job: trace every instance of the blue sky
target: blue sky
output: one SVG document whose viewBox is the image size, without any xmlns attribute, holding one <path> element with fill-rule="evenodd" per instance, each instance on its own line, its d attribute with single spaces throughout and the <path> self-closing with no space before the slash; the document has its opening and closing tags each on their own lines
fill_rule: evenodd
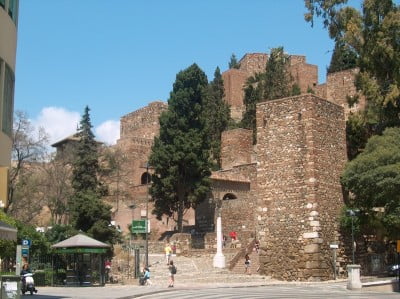
<svg viewBox="0 0 400 299">
<path fill-rule="evenodd" d="M 167 101 L 177 73 L 195 62 L 204 70 L 210 81 L 217 66 L 225 72 L 232 52 L 240 59 L 246 53 L 269 52 L 271 48 L 283 46 L 288 54 L 306 55 L 308 63 L 319 65 L 319 83 L 325 82 L 326 68 L 330 61 L 333 43 L 318 21 L 313 28 L 304 19 L 304 0 L 203 0 L 199 1 L 151 0 L 146 1 L 120 0 L 109 1 L 103 0 L 20 0 L 16 78 L 15 109 L 27 112 L 33 123 L 43 126 L 50 133 L 52 143 L 74 133 L 85 106 L 89 105 L 95 133 L 98 139 L 112 144 L 119 136 L 119 118 L 156 100 Z"/>
</svg>

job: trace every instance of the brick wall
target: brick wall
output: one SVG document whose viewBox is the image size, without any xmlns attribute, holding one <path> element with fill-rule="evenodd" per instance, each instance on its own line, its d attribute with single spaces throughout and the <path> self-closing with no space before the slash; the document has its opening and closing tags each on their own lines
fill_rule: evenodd
<svg viewBox="0 0 400 299">
<path fill-rule="evenodd" d="M 242 129 L 237 129 L 229 130 L 223 132 L 221 138 L 221 169 L 228 169 L 234 166 L 238 165 L 251 163 L 251 156 L 253 151 L 252 138 L 252 130 Z"/>
<path fill-rule="evenodd" d="M 349 114 L 364 108 L 365 106 L 365 98 L 361 94 L 357 92 L 355 85 L 355 77 L 358 73 L 359 69 L 355 68 L 355 69 L 348 70 L 332 73 L 327 75 L 327 92 L 326 96 L 327 100 L 331 101 L 343 107 L 344 109 L 346 120 Z M 359 103 L 355 104 L 353 107 L 349 107 L 347 99 L 348 96 L 352 97 L 359 96 Z"/>
<path fill-rule="evenodd" d="M 121 117 L 120 122 L 120 133 L 121 139 L 128 137 L 136 137 L 140 138 L 153 139 L 159 131 L 159 117 L 162 112 L 168 108 L 167 103 L 157 101 L 151 103 L 147 106 Z"/>
<path fill-rule="evenodd" d="M 264 53 L 250 53 L 243 56 L 243 58 L 239 61 L 240 65 L 240 69 L 230 69 L 223 73 L 222 76 L 224 81 L 225 95 L 225 100 L 231 107 L 231 116 L 235 121 L 240 121 L 245 110 L 244 103 L 244 95 L 243 88 L 247 79 L 257 73 L 265 71 L 267 61 L 269 56 Z M 318 85 L 318 68 L 316 65 L 306 64 L 306 57 L 301 55 L 290 55 L 290 72 L 294 80 L 299 86 L 303 94 L 306 93 L 309 87 L 313 89 Z"/>
<path fill-rule="evenodd" d="M 236 120 L 241 120 L 243 111 L 243 101 L 244 95 L 243 88 L 247 78 L 248 78 L 248 74 L 246 72 L 236 69 L 230 69 L 222 73 L 223 83 L 224 81 L 225 96 L 224 100 L 231 106 L 231 117 Z"/>
<path fill-rule="evenodd" d="M 290 280 L 325 280 L 333 277 L 330 265 L 331 254 L 329 244 L 338 241 L 337 229 L 339 212 L 343 203 L 339 177 L 346 161 L 344 113 L 341 107 L 309 94 L 295 97 L 257 104 L 257 127 L 258 149 L 257 187 L 258 191 L 257 226 L 261 243 L 260 264 L 260 271 L 277 279 Z"/>
<path fill-rule="evenodd" d="M 240 70 L 245 72 L 247 75 L 248 78 L 256 73 L 264 72 L 268 58 L 268 54 L 264 53 L 248 53 L 243 56 L 243 57 L 239 62 L 240 66 Z"/>
<path fill-rule="evenodd" d="M 298 64 L 291 66 L 290 69 L 291 74 L 294 80 L 299 86 L 302 93 L 307 93 L 308 89 L 309 88 L 313 89 L 317 86 L 318 82 L 318 67 L 315 65 L 308 64 L 304 63 L 298 63 Z"/>
</svg>

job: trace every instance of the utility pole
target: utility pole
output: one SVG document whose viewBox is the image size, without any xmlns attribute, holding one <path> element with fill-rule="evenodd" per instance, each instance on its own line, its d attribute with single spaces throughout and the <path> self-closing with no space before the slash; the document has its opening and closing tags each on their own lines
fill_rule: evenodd
<svg viewBox="0 0 400 299">
<path fill-rule="evenodd" d="M 149 192 L 149 164 L 150 163 L 146 162 L 146 184 L 147 188 L 146 199 L 146 223 L 145 227 L 146 231 L 145 236 L 146 240 L 145 251 L 145 263 L 147 269 L 149 265 L 148 252 L 148 227 L 149 229 L 148 223 L 149 219 L 148 218 L 148 210 Z"/>
</svg>

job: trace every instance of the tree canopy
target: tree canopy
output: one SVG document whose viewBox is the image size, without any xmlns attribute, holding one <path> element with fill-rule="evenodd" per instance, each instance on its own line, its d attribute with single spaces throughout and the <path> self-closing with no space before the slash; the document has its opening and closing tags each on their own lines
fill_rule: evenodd
<svg viewBox="0 0 400 299">
<path fill-rule="evenodd" d="M 347 0 L 304 0 L 307 9 L 306 20 L 313 22 L 315 17 L 322 17 L 325 26 L 328 30 L 330 37 L 335 40 L 336 44 L 344 47 L 356 57 L 356 66 L 360 69 L 356 79 L 356 86 L 365 98 L 366 102 L 365 109 L 350 116 L 347 122 L 347 137 L 349 158 L 353 160 L 347 166 L 342 178 L 342 183 L 351 193 L 354 197 L 352 204 L 361 209 L 364 226 L 364 231 L 373 230 L 398 239 L 400 213 L 399 206 L 399 152 L 400 98 L 400 7 L 391 0 L 363 0 L 361 9 L 346 6 Z M 358 99 L 348 99 L 353 101 Z"/>
<path fill-rule="evenodd" d="M 328 73 L 332 73 L 345 70 L 351 69 L 356 67 L 357 65 L 357 56 L 355 52 L 350 48 L 346 45 L 344 45 L 340 42 L 336 42 L 333 52 L 330 64 L 327 70 Z"/>
<path fill-rule="evenodd" d="M 329 1 L 317 0 L 313 1 L 305 0 L 307 9 L 306 20 L 313 22 L 314 17 L 319 16 L 323 17 L 324 25 L 328 28 L 330 37 L 357 57 L 357 65 L 360 71 L 356 79 L 356 86 L 365 97 L 367 102 L 366 109 L 362 113 L 365 125 L 370 135 L 382 133 L 385 127 L 400 126 L 400 41 L 400 6 L 395 4 L 392 0 L 364 0 L 361 11 L 353 7 L 345 6 L 346 0 L 337 0 Z"/>
<path fill-rule="evenodd" d="M 400 136 L 400 128 L 389 128 L 384 131 L 382 136 L 373 136 L 368 141 L 364 151 L 353 160 L 347 164 L 341 179 L 343 186 L 353 195 L 352 205 L 360 209 L 364 217 L 369 219 L 366 223 L 380 223 L 375 227 L 385 228 L 386 234 L 395 240 L 400 238 Z M 383 211 L 379 209 L 383 207 Z"/>
<path fill-rule="evenodd" d="M 208 85 L 206 74 L 194 63 L 186 69 L 178 73 L 168 102 L 168 109 L 160 115 L 160 134 L 155 140 L 149 160 L 150 165 L 155 169 L 152 178 L 153 183 L 150 189 L 151 196 L 154 201 L 154 208 L 153 212 L 159 219 L 164 215 L 177 217 L 178 230 L 182 232 L 183 224 L 183 215 L 186 210 L 196 205 L 205 199 L 210 190 L 210 183 L 209 179 L 211 163 L 209 157 L 210 147 L 205 128 L 205 122 L 203 116 L 205 89 Z"/>
<path fill-rule="evenodd" d="M 206 136 L 208 136 L 209 142 L 211 149 L 210 156 L 211 154 L 211 159 L 214 163 L 215 169 L 219 169 L 221 166 L 221 157 L 220 153 L 221 149 L 221 135 L 224 130 L 226 130 L 230 121 L 230 107 L 224 100 L 224 89 L 223 80 L 219 68 L 217 67 L 214 73 L 214 78 L 208 85 L 205 91 L 203 110 L 203 116 L 205 123 Z"/>
</svg>

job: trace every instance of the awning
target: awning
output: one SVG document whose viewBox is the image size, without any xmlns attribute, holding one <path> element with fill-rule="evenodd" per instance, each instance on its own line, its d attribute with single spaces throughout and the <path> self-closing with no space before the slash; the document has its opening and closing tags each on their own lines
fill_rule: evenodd
<svg viewBox="0 0 400 299">
<path fill-rule="evenodd" d="M 94 239 L 82 234 L 78 234 L 66 240 L 65 240 L 51 246 L 53 248 L 108 248 L 111 246 L 109 245 Z"/>
<path fill-rule="evenodd" d="M 1 221 L 0 222 L 0 239 L 3 240 L 16 240 L 17 238 L 17 229 Z"/>
</svg>

